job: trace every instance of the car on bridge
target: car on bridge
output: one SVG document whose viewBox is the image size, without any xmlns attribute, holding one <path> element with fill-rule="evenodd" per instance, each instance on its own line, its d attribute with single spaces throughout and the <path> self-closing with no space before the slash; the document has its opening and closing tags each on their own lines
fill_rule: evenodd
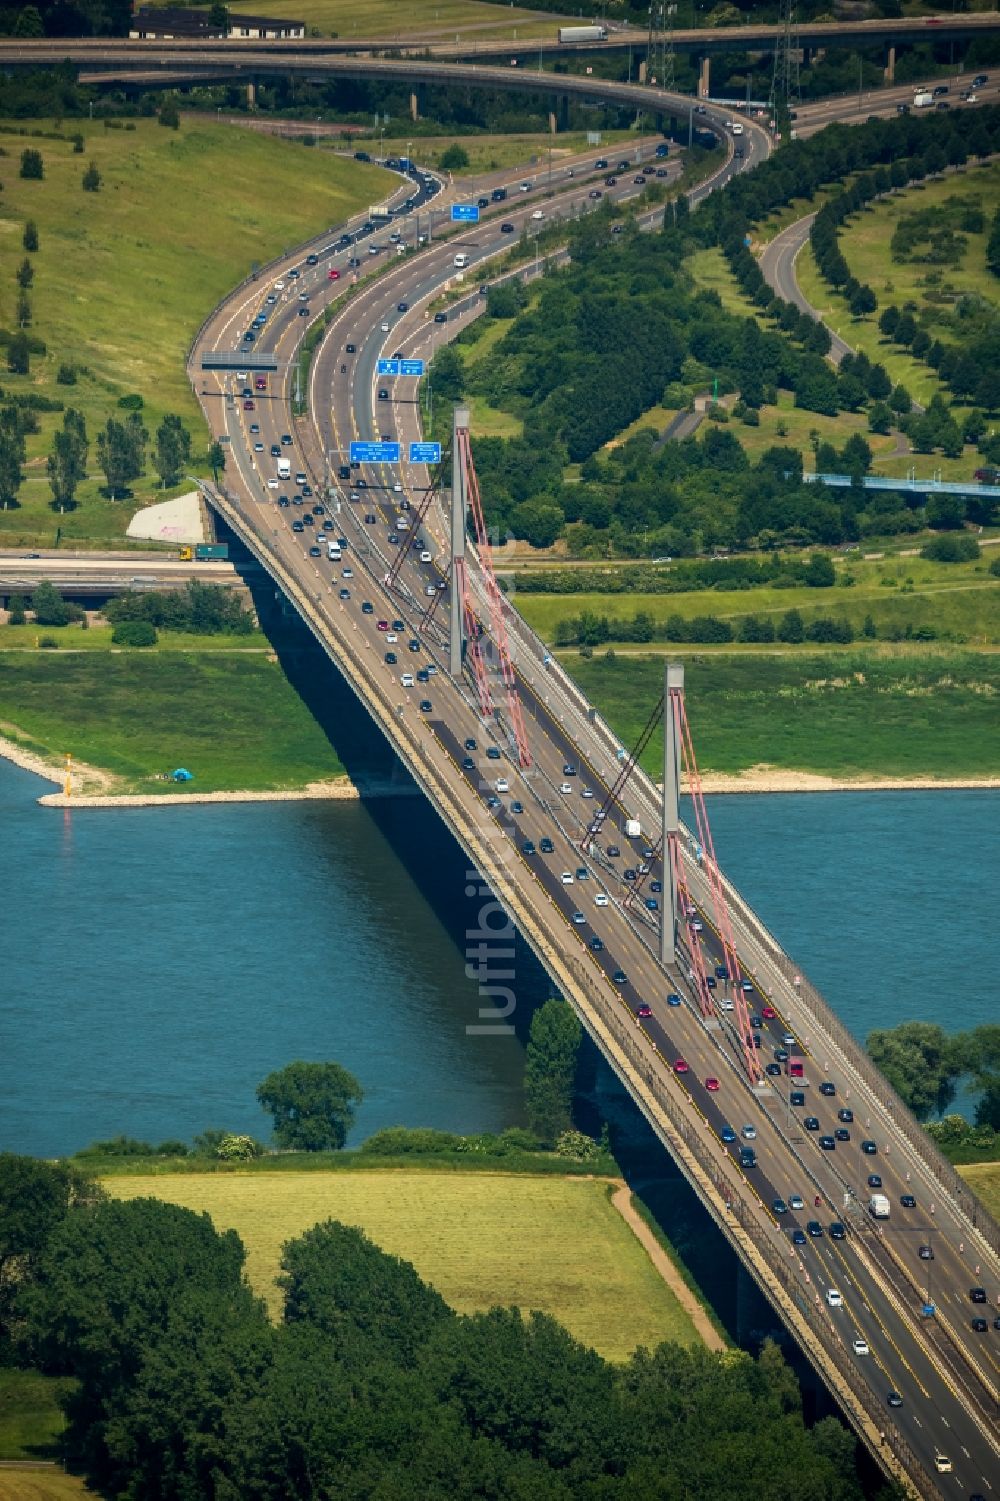
<svg viewBox="0 0 1000 1501">
<path fill-rule="evenodd" d="M 639 1018 L 646 1019 L 652 1017 L 652 1008 L 646 1003 L 641 1003 L 636 1010 L 636 1016 Z"/>
<path fill-rule="evenodd" d="M 877 1145 L 874 1140 L 866 1139 L 861 1142 L 861 1149 L 864 1154 L 869 1155 L 873 1155 L 877 1154 Z"/>
<path fill-rule="evenodd" d="M 628 983 L 627 976 L 624 971 L 620 969 L 616 969 L 612 976 L 613 983 L 619 986 L 623 986 Z"/>
<path fill-rule="evenodd" d="M 667 997 L 667 1005 L 670 1007 L 680 1007 L 682 1003 L 680 995 L 676 993 L 669 993 Z"/>
<path fill-rule="evenodd" d="M 846 1237 L 846 1228 L 842 1221 L 832 1221 L 829 1227 L 830 1237 L 835 1240 L 844 1240 Z"/>
<path fill-rule="evenodd" d="M 809 1220 L 806 1227 L 807 1233 L 811 1238 L 822 1238 L 824 1235 L 824 1229 L 821 1223 L 815 1220 Z"/>
<path fill-rule="evenodd" d="M 800 1228 L 796 1227 L 791 1233 L 791 1237 L 793 1244 L 801 1246 L 806 1244 L 807 1237 L 804 1231 Z"/>
<path fill-rule="evenodd" d="M 843 1107 L 838 1110 L 837 1114 L 839 1120 L 845 1123 L 852 1123 L 854 1119 L 853 1109 L 847 1107 Z"/>
<path fill-rule="evenodd" d="M 705 1080 L 705 1088 L 710 1092 L 718 1092 L 720 1087 L 719 1079 L 713 1076 L 708 1076 Z"/>
<path fill-rule="evenodd" d="M 883 1185 L 881 1175 L 872 1173 L 867 1176 L 867 1186 L 871 1189 L 881 1189 Z"/>
</svg>

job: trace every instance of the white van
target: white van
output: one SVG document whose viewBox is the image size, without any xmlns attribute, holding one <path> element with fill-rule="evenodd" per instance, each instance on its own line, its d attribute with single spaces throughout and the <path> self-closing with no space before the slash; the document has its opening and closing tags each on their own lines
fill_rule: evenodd
<svg viewBox="0 0 1000 1501">
<path fill-rule="evenodd" d="M 290 477 L 290 461 L 286 458 L 279 458 L 277 462 L 277 474 L 279 479 L 288 480 Z"/>
<path fill-rule="evenodd" d="M 338 562 L 342 560 L 342 551 L 338 542 L 330 541 L 328 545 L 328 559 L 332 562 Z"/>
<path fill-rule="evenodd" d="M 465 252 L 460 252 L 455 255 L 453 263 L 455 267 L 460 269 L 465 268 L 468 264 L 468 256 Z"/>
<path fill-rule="evenodd" d="M 742 121 L 736 121 L 732 123 L 731 129 L 734 136 L 741 136 L 744 132 L 744 127 Z"/>
</svg>

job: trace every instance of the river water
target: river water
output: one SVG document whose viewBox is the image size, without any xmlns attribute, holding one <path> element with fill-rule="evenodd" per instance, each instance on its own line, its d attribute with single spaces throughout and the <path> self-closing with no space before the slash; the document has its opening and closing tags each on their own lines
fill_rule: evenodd
<svg viewBox="0 0 1000 1501">
<path fill-rule="evenodd" d="M 476 906 L 466 899 L 464 863 L 419 798 L 402 797 L 373 810 L 357 804 L 310 802 L 71 812 L 38 808 L 39 780 L 0 761 L 3 962 L 0 971 L 0 1149 L 55 1156 L 120 1132 L 154 1142 L 218 1126 L 267 1136 L 253 1090 L 266 1073 L 295 1058 L 336 1059 L 362 1079 L 366 1093 L 351 1140 L 393 1123 L 459 1130 L 496 1129 L 520 1119 L 522 1047 L 518 1037 L 471 1033 L 481 1005 L 476 985 L 465 976 L 464 935 Z M 998 1017 L 992 983 L 999 840 L 1000 793 L 942 792 L 728 797 L 710 800 L 717 851 L 734 880 L 857 1036 L 917 1016 L 957 1029 Z M 521 961 L 526 995 L 539 984 Z"/>
</svg>

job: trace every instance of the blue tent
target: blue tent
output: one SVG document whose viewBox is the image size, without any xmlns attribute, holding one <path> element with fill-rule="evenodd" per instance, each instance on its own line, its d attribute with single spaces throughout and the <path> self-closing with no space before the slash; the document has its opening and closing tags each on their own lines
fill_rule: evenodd
<svg viewBox="0 0 1000 1501">
<path fill-rule="evenodd" d="M 183 768 L 177 768 L 172 773 L 172 779 L 176 782 L 187 782 L 193 780 L 193 774 L 189 771 Z"/>
</svg>

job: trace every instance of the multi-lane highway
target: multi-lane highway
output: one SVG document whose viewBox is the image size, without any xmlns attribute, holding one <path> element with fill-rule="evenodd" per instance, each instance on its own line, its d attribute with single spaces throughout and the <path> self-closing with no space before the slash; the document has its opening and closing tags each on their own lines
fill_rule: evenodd
<svg viewBox="0 0 1000 1501">
<path fill-rule="evenodd" d="M 190 368 L 214 431 L 230 439 L 225 492 L 215 503 L 302 612 L 549 969 L 838 1398 L 872 1451 L 923 1495 L 990 1495 L 1000 1456 L 997 1428 L 1000 1272 L 994 1226 L 972 1224 L 973 1202 L 944 1171 L 889 1089 L 863 1068 L 751 912 L 733 896 L 734 925 L 752 1031 L 768 1071 L 759 1085 L 748 1078 L 706 873 L 692 844 L 684 855 L 693 911 L 682 914 L 676 959 L 664 969 L 657 956 L 663 873 L 652 854 L 660 819 L 657 789 L 639 776 L 613 806 L 596 839 L 586 833 L 620 767 L 621 748 L 510 607 L 505 612 L 532 764 L 520 765 L 498 676 L 490 680 L 498 716 L 484 716 L 474 681 L 447 672 L 448 517 L 437 495 L 419 527 L 415 520 L 431 477 L 424 467 L 350 468 L 349 440 L 382 433 L 404 442 L 421 434 L 414 381 L 377 375 L 381 355 L 426 356 L 454 327 L 436 320 L 443 291 L 470 288 L 470 272 L 513 242 L 520 231 L 599 203 L 590 193 L 642 194 L 633 154 L 626 169 L 592 151 L 542 184 L 537 172 L 500 174 L 509 195 L 465 235 L 395 257 L 391 234 L 405 235 L 405 217 L 356 239 L 360 224 L 315 243 L 234 294 L 203 328 Z M 265 309 L 268 317 L 255 346 L 275 351 L 280 369 L 265 397 L 235 376 L 200 372 L 201 353 L 244 350 L 243 333 Z M 290 418 L 291 357 L 305 331 L 347 278 L 379 266 L 333 314 L 310 368 L 308 421 Z M 516 999 L 506 983 L 493 984 L 485 963 L 482 1026 L 503 1026 Z M 473 566 L 470 580 L 488 648 L 496 645 L 482 572 Z M 710 1014 L 693 978 L 698 944 L 714 984 Z M 889 1198 L 889 1219 L 873 1220 L 867 1202 L 876 1190 Z M 643 864 L 650 865 L 639 901 L 626 899 Z M 384 580 L 400 549 L 404 557 L 392 590 Z M 972 1303 L 968 1290 L 981 1285 L 987 1306 Z M 276 475 L 281 457 L 289 457 L 289 481 Z M 628 816 L 639 818 L 640 835 L 629 837 Z M 802 1060 L 802 1079 L 787 1072 L 794 1058 Z M 329 538 L 339 539 L 340 558 L 329 557 Z"/>
</svg>

